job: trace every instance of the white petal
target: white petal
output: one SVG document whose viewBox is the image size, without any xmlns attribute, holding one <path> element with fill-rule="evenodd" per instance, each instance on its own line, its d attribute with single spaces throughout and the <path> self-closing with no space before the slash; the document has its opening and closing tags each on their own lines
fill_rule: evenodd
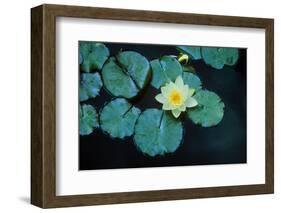
<svg viewBox="0 0 281 213">
<path fill-rule="evenodd" d="M 186 110 L 186 106 L 187 105 L 183 104 L 178 108 L 181 112 L 184 112 Z"/>
<path fill-rule="evenodd" d="M 174 88 L 175 88 L 175 84 L 171 81 L 169 81 L 166 85 L 167 89 L 170 90 Z"/>
<path fill-rule="evenodd" d="M 163 110 L 173 110 L 179 107 L 175 106 L 168 102 L 165 102 L 162 107 Z"/>
<path fill-rule="evenodd" d="M 185 104 L 187 108 L 188 106 L 188 108 L 196 106 L 198 103 L 194 98 L 190 97 L 186 100 Z"/>
<path fill-rule="evenodd" d="M 183 88 L 186 94 L 187 93 L 189 92 L 189 87 L 186 83 L 186 86 L 185 84 Z"/>
<path fill-rule="evenodd" d="M 161 92 L 165 97 L 168 92 L 168 86 L 165 86 L 161 87 Z"/>
<path fill-rule="evenodd" d="M 188 94 L 190 97 L 194 94 L 195 90 L 194 88 L 190 88 L 188 92 L 190 94 Z"/>
<path fill-rule="evenodd" d="M 181 113 L 182 112 L 177 109 L 173 109 L 175 110 L 172 110 L 172 113 L 175 118 L 178 118 L 180 115 Z"/>
<path fill-rule="evenodd" d="M 173 108 L 174 107 L 167 102 L 165 102 L 162 107 L 163 110 L 172 110 Z"/>
<path fill-rule="evenodd" d="M 170 92 L 172 89 L 170 85 L 169 84 L 163 87 L 161 87 L 161 92 L 163 96 L 167 98 L 169 96 Z"/>
<path fill-rule="evenodd" d="M 187 99 L 189 96 L 189 86 L 188 85 L 184 85 L 181 90 L 183 95 L 184 99 Z"/>
<path fill-rule="evenodd" d="M 183 80 L 181 76 L 178 76 L 176 79 L 175 83 L 177 87 L 181 88 L 185 85 L 184 84 Z"/>
<path fill-rule="evenodd" d="M 155 96 L 155 99 L 159 102 L 163 104 L 164 102 L 165 104 L 165 100 L 166 100 L 164 96 L 161 94 L 159 94 Z"/>
</svg>

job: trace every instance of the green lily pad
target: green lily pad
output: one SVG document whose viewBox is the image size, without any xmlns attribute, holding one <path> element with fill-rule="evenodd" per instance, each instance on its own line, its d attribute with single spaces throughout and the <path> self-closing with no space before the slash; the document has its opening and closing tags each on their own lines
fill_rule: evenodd
<svg viewBox="0 0 281 213">
<path fill-rule="evenodd" d="M 82 64 L 83 62 L 83 57 L 80 51 L 79 56 L 79 64 Z"/>
<path fill-rule="evenodd" d="M 236 64 L 239 58 L 239 50 L 236 48 L 224 48 L 225 62 L 226 65 L 230 65 L 231 66 Z"/>
<path fill-rule="evenodd" d="M 148 82 L 150 78 L 151 74 L 149 63 L 145 57 L 136 52 L 130 51 L 120 52 L 116 57 L 111 57 L 104 66 L 102 70 L 102 76 L 104 83 L 104 85 L 108 92 L 114 96 L 119 97 L 128 98 L 128 99 L 132 98 L 136 96 L 144 89 Z"/>
<path fill-rule="evenodd" d="M 106 60 L 108 59 L 109 55 L 109 51 L 107 47 L 103 44 L 102 43 L 88 42 L 80 41 L 79 44 L 79 59 L 81 70 L 85 72 L 90 72 L 94 70 L 101 70 Z"/>
<path fill-rule="evenodd" d="M 234 65 L 238 60 L 239 56 L 239 52 L 237 48 L 225 48 L 207 47 L 202 47 L 201 50 L 202 57 L 206 64 L 207 64 L 216 69 L 222 69 L 226 63 L 227 66 L 228 65 Z"/>
<path fill-rule="evenodd" d="M 98 127 L 99 126 L 98 119 L 98 115 L 94 107 L 90 105 L 81 105 L 83 106 L 79 106 L 79 129 L 80 135 L 88 135 L 92 133 L 94 129 Z"/>
<path fill-rule="evenodd" d="M 90 98 L 95 98 L 99 93 L 102 86 L 102 81 L 99 73 L 93 73 L 95 74 L 89 73 L 84 73 L 80 75 L 80 82 L 79 93 L 79 97 L 80 101 L 85 101 L 89 99 Z"/>
<path fill-rule="evenodd" d="M 138 147 L 140 151 L 152 157 L 158 155 L 163 155 L 167 153 L 175 152 L 181 143 L 183 136 L 183 129 L 181 121 L 174 118 L 169 112 L 165 112 L 161 110 L 155 109 L 147 109 L 139 116 L 135 129 L 134 141 L 136 146 Z"/>
<path fill-rule="evenodd" d="M 186 84 L 190 87 L 196 89 L 194 90 L 198 90 L 201 89 L 202 85 L 200 78 L 196 75 L 192 73 L 186 72 L 185 71 L 182 75 L 182 76 L 184 83 L 185 84 Z"/>
<path fill-rule="evenodd" d="M 101 112 L 100 117 L 100 123 L 102 130 L 106 132 L 113 138 L 121 138 L 121 139 L 127 136 L 131 136 L 133 134 L 136 121 L 138 117 L 141 112 L 140 110 L 132 105 L 126 100 L 122 98 L 117 98 L 105 105 Z"/>
<path fill-rule="evenodd" d="M 187 54 L 190 55 L 192 59 L 196 60 L 201 59 L 201 49 L 200 47 L 192 46 L 176 46 L 177 50 L 181 53 L 183 54 Z"/>
<path fill-rule="evenodd" d="M 152 70 L 152 78 L 151 85 L 156 88 L 158 89 L 165 84 L 171 81 L 173 81 L 173 83 L 180 74 L 181 76 L 183 71 L 181 65 L 177 60 L 176 58 L 169 56 L 164 56 L 159 59 L 155 59 L 150 62 Z"/>
<path fill-rule="evenodd" d="M 199 90 L 194 96 L 198 103 L 198 106 L 189 110 L 188 113 L 189 118 L 196 124 L 200 124 L 203 127 L 211 127 L 216 125 L 221 122 L 222 119 L 224 115 L 224 104 L 216 93 L 206 90 Z"/>
</svg>

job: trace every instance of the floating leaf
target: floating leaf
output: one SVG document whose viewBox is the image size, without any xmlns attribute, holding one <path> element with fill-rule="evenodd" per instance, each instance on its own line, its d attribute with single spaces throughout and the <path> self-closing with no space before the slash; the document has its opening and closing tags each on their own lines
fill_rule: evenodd
<svg viewBox="0 0 281 213">
<path fill-rule="evenodd" d="M 116 138 L 121 138 L 121 139 L 127 136 L 131 136 L 133 133 L 136 121 L 138 117 L 141 112 L 140 110 L 132 105 L 126 100 L 122 98 L 118 98 L 113 100 L 106 105 L 104 107 L 101 112 L 100 117 L 100 122 L 102 130 L 108 133 L 111 137 Z"/>
<path fill-rule="evenodd" d="M 224 48 L 225 62 L 226 65 L 230 65 L 231 66 L 236 64 L 239 58 L 239 50 L 236 48 Z"/>
<path fill-rule="evenodd" d="M 164 56 L 159 59 L 152 60 L 150 63 L 151 64 L 152 72 L 152 78 L 151 85 L 156 88 L 158 89 L 166 83 L 170 81 L 172 81 L 174 82 L 178 76 L 182 74 L 183 71 L 182 68 L 181 64 L 178 62 L 176 58 L 169 56 Z"/>
<path fill-rule="evenodd" d="M 98 127 L 99 125 L 98 120 L 97 116 L 98 117 L 97 113 L 94 107 L 90 105 L 81 105 L 83 106 L 79 106 L 79 129 L 80 135 L 88 135 L 92 133 L 94 129 Z"/>
<path fill-rule="evenodd" d="M 133 51 L 124 51 L 126 52 L 122 52 L 117 55 L 117 59 L 122 68 L 126 70 L 129 76 L 133 79 L 136 84 L 138 88 L 143 88 L 147 83 L 148 78 L 148 74 L 150 74 L 150 68 L 148 60 L 145 57 L 138 53 Z"/>
<path fill-rule="evenodd" d="M 201 59 L 201 52 L 200 47 L 192 46 L 178 46 L 175 48 L 177 48 L 179 52 L 183 54 L 187 54 L 189 55 L 195 60 Z"/>
<path fill-rule="evenodd" d="M 168 77 L 163 73 L 163 69 L 162 68 L 159 60 L 157 59 L 154 60 L 150 62 L 152 70 L 152 78 L 151 85 L 156 88 L 160 88 L 160 86 L 165 84 L 168 80 Z"/>
<path fill-rule="evenodd" d="M 147 84 L 151 74 L 149 63 L 145 57 L 136 52 L 130 51 L 126 51 L 118 54 L 116 58 L 112 56 L 104 66 L 102 70 L 102 75 L 105 87 L 109 93 L 117 97 L 132 98 L 138 95 L 139 93 Z"/>
<path fill-rule="evenodd" d="M 79 56 L 79 64 L 82 64 L 83 62 L 83 57 L 80 51 Z"/>
<path fill-rule="evenodd" d="M 162 155 L 166 153 L 172 153 L 178 148 L 181 143 L 183 135 L 183 129 L 181 121 L 172 117 L 170 113 L 160 110 L 156 109 L 146 109 L 139 117 L 135 129 L 134 141 L 136 146 L 144 153 L 152 157 L 158 155 Z"/>
<path fill-rule="evenodd" d="M 216 93 L 206 90 L 199 90 L 194 96 L 198 103 L 198 106 L 194 108 L 189 110 L 188 113 L 189 118 L 196 124 L 199 124 L 204 127 L 209 127 L 217 125 L 222 119 L 224 114 L 224 104 Z"/>
<path fill-rule="evenodd" d="M 239 52 L 237 48 L 225 48 L 207 47 L 202 47 L 201 50 L 202 57 L 206 64 L 207 64 L 217 69 L 222 69 L 226 63 L 227 66 L 228 65 L 234 65 L 237 61 L 239 57 Z"/>
<path fill-rule="evenodd" d="M 90 98 L 94 98 L 98 95 L 100 90 L 102 86 L 102 83 L 101 78 L 99 73 L 93 73 L 95 74 L 89 73 L 84 73 L 80 75 L 80 82 L 79 93 L 79 97 L 80 101 L 85 101 L 89 99 Z"/>
<path fill-rule="evenodd" d="M 80 52 L 79 56 L 80 66 L 82 71 L 86 72 L 90 72 L 97 69 L 100 70 L 103 66 L 106 60 L 108 59 L 109 55 L 109 51 L 107 47 L 103 44 L 102 43 L 88 42 L 80 41 L 79 44 L 79 52 Z"/>
<path fill-rule="evenodd" d="M 205 63 L 213 67 L 214 68 L 218 69 L 222 69 L 225 63 L 225 59 L 224 57 L 219 50 L 219 48 L 211 48 L 206 47 L 202 48 L 202 56 Z"/>
<path fill-rule="evenodd" d="M 196 90 L 202 89 L 201 88 L 201 81 L 198 76 L 192 73 L 186 72 L 185 71 L 182 75 L 184 83 L 185 84 L 186 84 L 190 87 L 195 89 Z"/>
</svg>

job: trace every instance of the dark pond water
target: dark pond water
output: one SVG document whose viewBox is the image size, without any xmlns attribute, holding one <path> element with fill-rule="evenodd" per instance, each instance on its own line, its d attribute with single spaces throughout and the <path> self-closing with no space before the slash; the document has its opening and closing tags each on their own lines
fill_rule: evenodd
<svg viewBox="0 0 281 213">
<path fill-rule="evenodd" d="M 200 78 L 204 87 L 218 94 L 225 104 L 225 108 L 223 120 L 216 127 L 204 128 L 194 124 L 187 118 L 181 116 L 184 126 L 184 141 L 175 152 L 164 156 L 150 157 L 139 151 L 134 144 L 132 136 L 125 139 L 112 139 L 100 129 L 96 129 L 93 133 L 87 136 L 80 136 L 79 147 L 79 170 L 126 168 L 151 167 L 176 166 L 197 165 L 224 164 L 229 164 L 246 163 L 246 68 L 246 49 L 239 49 L 240 55 L 239 60 L 235 66 L 226 66 L 221 70 L 216 70 L 205 64 L 202 60 L 192 61 L 191 65 L 196 69 L 197 74 Z M 111 55 L 115 55 L 121 50 L 134 50 L 145 56 L 149 60 L 155 59 L 165 55 L 177 55 L 178 53 L 174 46 L 158 45 L 145 45 L 110 43 L 103 43 L 109 48 Z M 161 109 L 161 105 L 155 101 L 154 97 L 159 91 L 149 86 L 140 98 L 133 100 L 133 104 L 142 110 L 149 108 L 157 108 Z M 101 110 L 105 103 L 114 98 L 101 88 L 100 96 L 82 103 L 92 104 L 98 111 Z"/>
</svg>

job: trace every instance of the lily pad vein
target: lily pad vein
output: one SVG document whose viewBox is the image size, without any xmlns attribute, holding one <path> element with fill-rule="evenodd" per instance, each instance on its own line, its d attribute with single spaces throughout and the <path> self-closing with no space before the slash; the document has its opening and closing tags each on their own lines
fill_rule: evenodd
<svg viewBox="0 0 281 213">
<path fill-rule="evenodd" d="M 115 57 L 115 61 L 116 63 L 120 68 L 124 74 L 128 75 L 131 80 L 132 80 L 134 84 L 140 92 L 141 88 L 142 89 L 137 83 L 137 81 L 135 79 L 128 70 L 123 64 L 119 62 L 118 58 Z"/>
</svg>

